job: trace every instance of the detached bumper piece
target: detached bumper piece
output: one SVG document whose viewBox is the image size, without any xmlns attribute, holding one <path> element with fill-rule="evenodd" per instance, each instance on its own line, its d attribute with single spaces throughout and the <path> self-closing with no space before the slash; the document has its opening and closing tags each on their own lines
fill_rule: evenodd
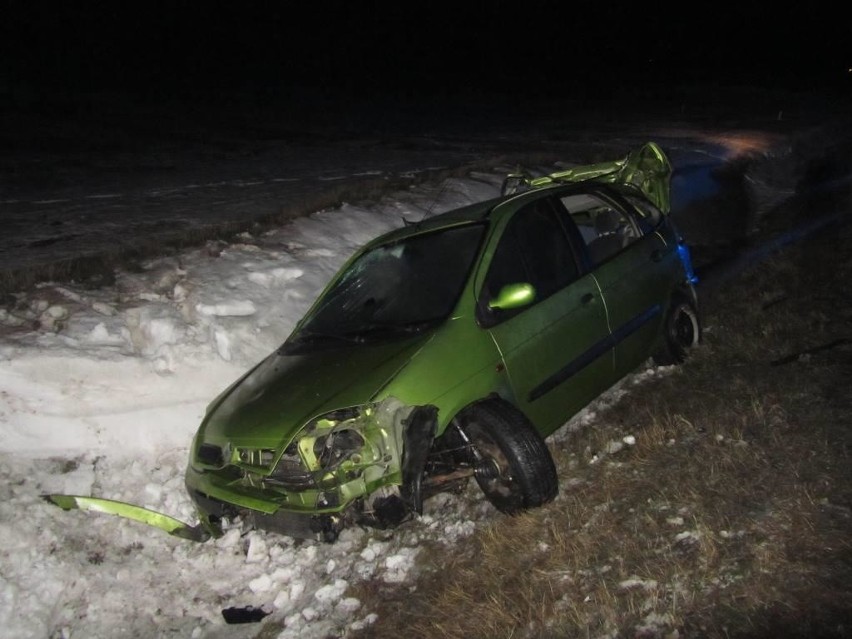
<svg viewBox="0 0 852 639">
<path fill-rule="evenodd" d="M 207 541 L 211 536 L 207 529 L 201 525 L 192 526 L 167 515 L 128 503 L 94 497 L 52 494 L 41 495 L 45 501 L 66 510 L 75 509 L 113 514 L 158 528 L 173 536 L 183 539 L 199 542 Z"/>
</svg>

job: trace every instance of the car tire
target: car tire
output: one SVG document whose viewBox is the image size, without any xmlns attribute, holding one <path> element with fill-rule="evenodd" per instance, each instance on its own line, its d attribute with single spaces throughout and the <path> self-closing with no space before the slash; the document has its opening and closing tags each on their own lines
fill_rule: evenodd
<svg viewBox="0 0 852 639">
<path fill-rule="evenodd" d="M 508 403 L 487 401 L 475 405 L 468 409 L 459 424 L 461 436 L 471 452 L 469 461 L 474 465 L 476 480 L 488 500 L 500 511 L 507 514 L 515 514 L 527 509 L 540 506 L 552 500 L 558 492 L 558 480 L 554 463 L 544 440 L 522 413 Z"/>
<path fill-rule="evenodd" d="M 681 364 L 687 359 L 689 351 L 700 343 L 702 330 L 700 320 L 696 309 L 693 304 L 682 300 L 675 300 L 671 305 L 665 319 L 663 342 L 659 349 L 653 354 L 653 359 L 657 365 L 670 365 Z"/>
</svg>

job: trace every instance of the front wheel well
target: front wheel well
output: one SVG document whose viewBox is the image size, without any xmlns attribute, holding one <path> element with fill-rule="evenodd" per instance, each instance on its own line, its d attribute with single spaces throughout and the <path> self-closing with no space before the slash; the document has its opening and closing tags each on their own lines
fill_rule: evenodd
<svg viewBox="0 0 852 639">
<path fill-rule="evenodd" d="M 488 500 L 500 511 L 511 514 L 542 505 L 553 499 L 558 491 L 558 480 L 554 463 L 544 439 L 524 413 L 511 403 L 500 397 L 490 396 L 472 403 L 457 413 L 441 437 L 435 440 L 428 470 L 433 474 L 431 479 L 440 484 L 440 477 L 464 480 L 474 477 Z"/>
</svg>

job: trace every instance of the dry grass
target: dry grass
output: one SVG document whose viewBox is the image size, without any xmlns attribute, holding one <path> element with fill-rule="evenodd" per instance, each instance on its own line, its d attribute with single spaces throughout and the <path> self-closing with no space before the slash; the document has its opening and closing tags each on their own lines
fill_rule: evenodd
<svg viewBox="0 0 852 639">
<path fill-rule="evenodd" d="M 419 555 L 426 558 L 413 591 L 369 582 L 352 593 L 380 616 L 365 637 L 852 637 L 852 391 L 852 340 L 852 312 L 852 298 L 846 288 L 852 274 L 852 230 L 833 228 L 764 263 L 706 296 L 706 342 L 686 366 L 638 383 L 623 399 L 599 414 L 594 424 L 549 442 L 560 474 L 561 492 L 555 503 L 515 518 L 499 517 L 453 549 Z M 616 452 L 612 444 L 632 434 L 637 442 Z"/>
</svg>

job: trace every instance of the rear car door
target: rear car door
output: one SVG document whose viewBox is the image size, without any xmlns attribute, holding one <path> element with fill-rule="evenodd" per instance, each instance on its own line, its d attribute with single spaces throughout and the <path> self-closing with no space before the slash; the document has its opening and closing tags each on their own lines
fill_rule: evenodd
<svg viewBox="0 0 852 639">
<path fill-rule="evenodd" d="M 640 216 L 630 204 L 616 193 L 602 188 L 588 193 L 565 195 L 559 199 L 571 220 L 578 229 L 586 247 L 588 261 L 606 304 L 612 343 L 616 376 L 620 377 L 634 369 L 648 357 L 661 328 L 664 310 L 670 290 L 671 273 L 678 259 L 676 246 L 671 245 L 656 231 L 648 218 Z"/>
<path fill-rule="evenodd" d="M 558 213 L 555 200 L 544 196 L 519 209 L 509 220 L 500 236 L 482 283 L 479 295 L 480 323 L 488 329 L 503 358 L 518 406 L 546 436 L 614 381 L 605 305 L 593 276 L 583 272 L 577 253 L 572 247 Z M 488 300 L 493 300 L 505 285 L 529 283 L 535 288 L 535 299 L 530 305 L 509 310 L 487 310 Z"/>
</svg>

